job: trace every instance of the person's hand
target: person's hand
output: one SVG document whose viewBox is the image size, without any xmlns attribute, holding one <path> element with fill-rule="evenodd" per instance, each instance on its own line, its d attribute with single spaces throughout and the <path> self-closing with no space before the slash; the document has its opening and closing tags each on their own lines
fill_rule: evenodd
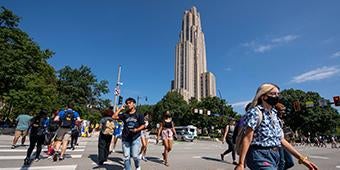
<svg viewBox="0 0 340 170">
<path fill-rule="evenodd" d="M 225 143 L 225 139 L 223 139 L 222 142 L 223 145 Z"/>
<path fill-rule="evenodd" d="M 239 164 L 235 166 L 234 170 L 244 170 L 244 165 L 243 164 Z"/>
<path fill-rule="evenodd" d="M 310 169 L 308 170 L 318 170 L 318 167 L 312 162 L 307 159 L 305 159 L 302 163 L 308 168 Z"/>
</svg>

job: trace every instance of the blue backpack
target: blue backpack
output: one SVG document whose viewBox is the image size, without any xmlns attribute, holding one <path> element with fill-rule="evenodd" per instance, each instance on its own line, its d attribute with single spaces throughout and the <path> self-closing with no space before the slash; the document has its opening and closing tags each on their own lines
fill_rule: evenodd
<svg viewBox="0 0 340 170">
<path fill-rule="evenodd" d="M 64 115 L 61 119 L 62 122 L 61 127 L 66 128 L 72 128 L 72 127 L 74 120 L 74 111 L 69 109 L 65 111 Z"/>
</svg>

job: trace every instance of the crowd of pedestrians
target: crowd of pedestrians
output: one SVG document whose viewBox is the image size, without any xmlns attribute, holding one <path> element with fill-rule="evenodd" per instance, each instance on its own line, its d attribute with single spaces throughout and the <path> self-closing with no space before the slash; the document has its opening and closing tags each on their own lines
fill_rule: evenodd
<svg viewBox="0 0 340 170">
<path fill-rule="evenodd" d="M 296 150 L 292 144 L 294 133 L 286 127 L 283 119 L 286 109 L 284 105 L 279 102 L 280 89 L 276 84 L 266 83 L 259 87 L 252 102 L 247 105 L 245 113 L 237 123 L 234 118 L 230 118 L 227 125 L 224 128 L 222 143 L 228 143 L 228 149 L 220 154 L 221 160 L 224 160 L 225 155 L 232 153 L 232 162 L 235 166 L 235 170 L 241 170 L 247 167 L 252 170 L 263 169 L 273 169 L 284 170 L 294 166 L 293 157 L 308 168 L 314 170 L 319 168 L 305 156 Z M 149 141 L 151 115 L 148 113 L 140 114 L 136 108 L 136 101 L 132 98 L 128 98 L 123 105 L 114 112 L 112 106 L 102 113 L 102 117 L 98 124 L 91 128 L 99 130 L 98 143 L 98 152 L 97 163 L 100 167 L 107 161 L 110 154 L 115 152 L 117 140 L 121 139 L 123 153 L 124 169 L 131 170 L 131 158 L 134 162 L 135 169 L 140 170 L 141 166 L 140 160 L 147 161 L 146 154 Z M 31 162 L 31 154 L 35 147 L 37 147 L 34 160 L 39 162 L 42 145 L 48 145 L 48 153 L 54 161 L 63 160 L 68 144 L 72 144 L 70 148 L 74 150 L 82 131 L 90 134 L 89 130 L 81 126 L 82 121 L 78 112 L 73 109 L 73 104 L 69 103 L 64 109 L 54 112 L 49 119 L 47 110 L 42 110 L 34 117 L 24 114 L 18 116 L 16 120 L 17 124 L 11 149 L 17 148 L 17 141 L 22 137 L 21 144 L 25 144 L 25 139 L 29 131 L 30 144 L 23 164 L 28 166 Z M 156 139 L 156 144 L 161 140 L 164 147 L 163 153 L 161 153 L 165 166 L 169 166 L 169 155 L 173 146 L 173 141 L 177 136 L 171 112 L 167 111 L 162 114 L 162 119 L 157 130 Z M 325 140 L 321 137 L 314 137 L 315 145 L 322 147 Z M 334 136 L 330 138 L 332 148 L 336 148 L 338 144 Z M 308 135 L 307 142 L 311 143 L 311 135 Z M 236 152 L 238 156 L 238 161 L 236 158 Z"/>
</svg>

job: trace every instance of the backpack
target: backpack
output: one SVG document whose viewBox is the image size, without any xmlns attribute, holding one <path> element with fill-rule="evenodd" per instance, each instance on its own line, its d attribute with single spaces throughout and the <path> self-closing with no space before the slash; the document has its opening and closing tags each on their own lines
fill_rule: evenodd
<svg viewBox="0 0 340 170">
<path fill-rule="evenodd" d="M 114 119 L 107 119 L 103 127 L 103 131 L 102 131 L 104 135 L 113 135 L 114 130 L 115 128 L 115 124 L 113 120 Z"/>
<path fill-rule="evenodd" d="M 73 123 L 73 119 L 74 111 L 69 109 L 70 110 L 66 110 L 63 119 L 62 117 L 62 122 L 61 127 L 66 128 L 71 128 Z"/>
<path fill-rule="evenodd" d="M 242 141 L 245 135 L 246 129 L 249 127 L 246 124 L 244 120 L 242 122 L 241 119 L 238 125 L 237 130 L 235 128 L 235 130 L 237 134 L 235 142 L 235 150 L 238 156 L 239 154 L 240 156 L 242 145 Z M 257 114 L 258 112 L 259 118 L 259 122 L 258 120 L 257 125 L 255 129 L 257 129 L 261 123 L 263 119 L 263 114 L 261 110 L 257 107 L 255 107 Z M 245 117 L 242 118 L 244 119 Z"/>
</svg>

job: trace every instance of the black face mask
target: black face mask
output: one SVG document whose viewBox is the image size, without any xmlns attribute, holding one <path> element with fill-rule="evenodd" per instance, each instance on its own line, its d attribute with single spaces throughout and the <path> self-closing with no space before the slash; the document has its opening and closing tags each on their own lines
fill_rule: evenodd
<svg viewBox="0 0 340 170">
<path fill-rule="evenodd" d="M 274 106 L 279 102 L 279 97 L 277 97 L 267 96 L 267 99 L 265 100 L 263 100 L 269 104 L 269 105 Z"/>
</svg>

